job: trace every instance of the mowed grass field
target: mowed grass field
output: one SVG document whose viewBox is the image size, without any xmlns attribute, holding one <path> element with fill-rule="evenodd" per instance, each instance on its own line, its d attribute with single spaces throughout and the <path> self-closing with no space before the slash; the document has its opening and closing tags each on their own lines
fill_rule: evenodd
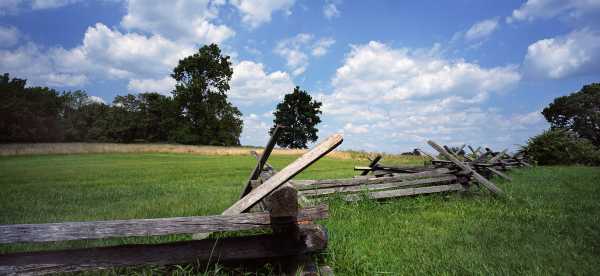
<svg viewBox="0 0 600 276">
<path fill-rule="evenodd" d="M 323 253 L 323 259 L 339 275 L 451 274 L 455 275 L 476 274 L 600 275 L 600 169 L 591 167 L 538 167 L 512 171 L 513 183 L 493 179 L 508 195 L 507 199 L 495 199 L 485 191 L 476 191 L 466 194 L 449 194 L 404 198 L 380 202 L 368 201 L 350 204 L 335 200 L 330 201 L 330 218 L 319 223 L 327 226 L 330 238 L 328 251 Z M 255 162 L 251 156 L 210 156 L 167 153 L 104 154 L 14 156 L 0 157 L 0 224 L 150 218 L 218 214 L 235 201 Z M 153 243 L 189 239 L 187 235 L 161 237 L 134 238 L 62 243 L 0 245 L 0 253 L 130 243 Z M 299 175 L 297 179 L 340 178 L 354 176 L 353 165 L 365 165 L 369 161 L 361 160 L 324 158 Z M 270 163 L 280 170 L 297 156 L 272 156 Z M 394 163 L 419 163 L 415 160 L 394 160 Z"/>
</svg>

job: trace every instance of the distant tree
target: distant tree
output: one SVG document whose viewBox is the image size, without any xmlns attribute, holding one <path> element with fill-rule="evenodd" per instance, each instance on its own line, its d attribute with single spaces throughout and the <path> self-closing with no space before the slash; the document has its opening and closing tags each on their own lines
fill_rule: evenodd
<svg viewBox="0 0 600 276">
<path fill-rule="evenodd" d="M 8 73 L 7 73 L 0 77 L 0 142 L 50 142 L 61 141 L 63 133 L 60 123 L 60 119 L 62 106 L 62 101 L 57 91 L 44 87 L 31 87 L 25 88 L 26 80 L 13 78 L 11 80 Z"/>
<path fill-rule="evenodd" d="M 179 61 L 178 65 L 174 69 L 172 76 L 177 82 L 173 95 L 175 100 L 179 104 L 183 117 L 186 122 L 181 124 L 175 132 L 174 139 L 179 142 L 193 144 L 228 145 L 238 145 L 243 123 L 241 119 L 242 113 L 227 100 L 227 92 L 230 88 L 229 83 L 233 73 L 229 56 L 222 56 L 219 47 L 215 44 L 201 47 L 198 52 Z"/>
<path fill-rule="evenodd" d="M 569 95 L 556 98 L 551 104 L 541 112 L 550 124 L 552 129 L 564 129 L 571 130 L 576 133 L 581 137 L 588 139 L 597 147 L 600 147 L 600 83 L 594 83 L 589 85 L 585 85 L 580 91 Z"/>
<path fill-rule="evenodd" d="M 301 90 L 297 85 L 293 92 L 285 96 L 282 102 L 278 104 L 274 114 L 275 117 L 274 122 L 275 125 L 284 125 L 286 127 L 276 144 L 282 147 L 295 148 L 307 148 L 307 143 L 316 141 L 318 138 L 317 134 L 318 130 L 315 126 L 322 121 L 319 116 L 322 112 L 320 110 L 322 103 L 314 100 L 306 91 Z M 270 133 L 275 129 L 272 126 Z"/>
<path fill-rule="evenodd" d="M 547 130 L 540 134 L 529 139 L 526 145 L 521 147 L 520 153 L 527 156 L 541 165 L 572 165 L 576 164 L 583 165 L 600 165 L 600 150 L 597 150 L 593 144 L 587 139 L 581 137 L 572 131 L 555 128 L 557 129 Z"/>
</svg>

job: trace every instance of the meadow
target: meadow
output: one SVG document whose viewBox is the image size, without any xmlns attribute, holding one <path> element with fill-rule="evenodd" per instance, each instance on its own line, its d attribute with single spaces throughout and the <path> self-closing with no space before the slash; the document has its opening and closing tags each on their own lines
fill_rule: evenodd
<svg viewBox="0 0 600 276">
<path fill-rule="evenodd" d="M 329 249 L 322 253 L 323 260 L 339 275 L 359 275 L 438 274 L 453 275 L 476 274 L 553 274 L 596 275 L 600 272 L 600 170 L 596 167 L 537 167 L 512 171 L 513 183 L 493 179 L 509 196 L 505 199 L 494 199 L 488 192 L 476 190 L 466 194 L 445 194 L 405 198 L 381 202 L 365 201 L 351 204 L 332 199 L 330 203 L 330 218 L 319 223 L 326 225 L 329 232 Z M 137 153 L 69 154 L 6 156 L 0 157 L 0 224 L 149 218 L 218 214 L 235 201 L 255 162 L 249 155 L 214 155 L 146 152 Z M 0 253 L 132 243 L 152 243 L 190 239 L 186 234 L 162 237 L 134 238 L 61 243 L 0 245 Z M 356 154 L 351 158 L 323 158 L 295 178 L 300 179 L 316 179 L 350 177 L 354 175 L 353 166 L 368 164 L 367 160 Z M 280 169 L 294 160 L 297 155 L 273 155 L 269 162 Z M 397 157 L 393 162 L 418 164 L 423 160 Z"/>
</svg>

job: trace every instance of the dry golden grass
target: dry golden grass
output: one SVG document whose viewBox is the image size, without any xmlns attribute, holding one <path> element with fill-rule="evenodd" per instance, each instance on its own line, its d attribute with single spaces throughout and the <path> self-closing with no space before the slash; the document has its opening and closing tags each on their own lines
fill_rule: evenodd
<svg viewBox="0 0 600 276">
<path fill-rule="evenodd" d="M 204 155 L 248 155 L 250 151 L 262 152 L 263 148 L 249 147 L 232 147 L 210 146 L 176 145 L 178 144 L 129 144 L 107 143 L 29 143 L 27 144 L 0 144 L 0 156 L 31 155 L 62 154 L 114 153 L 182 153 Z M 382 154 L 386 160 L 393 160 L 397 163 L 416 163 L 425 159 L 419 156 L 405 156 L 381 153 L 373 153 L 358 151 L 333 151 L 328 154 L 327 157 L 338 159 L 346 159 L 365 160 L 369 157 L 378 154 Z M 274 149 L 271 155 L 300 155 L 306 152 L 306 150 L 292 149 Z"/>
</svg>

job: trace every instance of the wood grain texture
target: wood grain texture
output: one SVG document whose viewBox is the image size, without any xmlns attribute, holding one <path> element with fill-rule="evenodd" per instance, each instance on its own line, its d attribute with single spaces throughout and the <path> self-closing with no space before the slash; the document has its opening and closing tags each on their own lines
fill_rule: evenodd
<svg viewBox="0 0 600 276">
<path fill-rule="evenodd" d="M 314 180 L 295 180 L 293 183 L 299 191 L 323 188 L 329 188 L 347 186 L 352 186 L 376 184 L 390 182 L 395 182 L 407 180 L 423 178 L 444 176 L 451 172 L 451 169 L 443 168 L 428 171 L 415 173 L 401 174 L 394 174 L 393 176 L 375 177 L 361 177 L 345 179 L 336 179 Z"/>
<path fill-rule="evenodd" d="M 229 215 L 238 214 L 246 211 L 278 187 L 299 173 L 342 143 L 343 139 L 339 133 L 331 136 L 322 142 L 289 165 L 270 178 L 268 180 L 235 203 L 229 208 L 223 212 L 223 215 Z"/>
<path fill-rule="evenodd" d="M 246 261 L 256 259 L 274 258 L 299 255 L 324 250 L 327 246 L 327 233 L 323 227 L 315 226 L 305 227 L 301 225 L 299 229 L 299 239 L 292 239 L 285 235 L 268 235 L 250 236 L 210 240 L 189 241 L 149 245 L 131 245 L 95 248 L 10 254 L 0 255 L 0 275 L 41 275 L 50 273 L 69 272 L 127 266 L 148 265 L 159 265 L 181 264 L 197 262 L 203 264 L 218 262 L 223 263 Z"/>
<path fill-rule="evenodd" d="M 343 186 L 339 187 L 309 190 L 302 191 L 301 194 L 305 196 L 312 196 L 310 197 L 328 195 L 340 193 L 355 193 L 365 191 L 373 191 L 391 189 L 405 189 L 409 187 L 415 186 L 432 185 L 439 185 L 452 183 L 457 181 L 457 177 L 453 175 L 448 175 L 446 176 L 413 180 L 409 181 L 393 182 L 388 182 L 379 184 L 375 184 L 355 186 Z"/>
<path fill-rule="evenodd" d="M 503 195 L 503 191 L 490 181 L 485 178 L 478 173 L 466 164 L 455 158 L 452 154 L 448 153 L 445 149 L 441 147 L 433 141 L 429 140 L 427 143 L 431 146 L 437 151 L 463 170 L 467 173 L 472 173 L 472 175 L 475 180 L 483 185 L 495 195 L 501 196 Z"/>
<path fill-rule="evenodd" d="M 427 187 L 410 188 L 393 190 L 383 191 L 371 192 L 367 194 L 367 198 L 374 199 L 382 199 L 398 197 L 407 196 L 445 192 L 456 191 L 465 191 L 464 187 L 460 184 L 452 184 L 448 185 L 443 185 Z M 359 194 L 346 195 L 348 196 L 343 197 L 344 200 L 349 201 L 356 201 L 360 200 L 364 197 Z"/>
<path fill-rule="evenodd" d="M 242 198 L 252 190 L 250 182 L 254 180 L 258 179 L 262 170 L 270 155 L 279 137 L 281 132 L 282 126 L 277 125 L 274 130 L 257 163 L 243 189 L 239 197 Z"/>
<path fill-rule="evenodd" d="M 0 243 L 38 242 L 97 239 L 113 237 L 150 236 L 162 235 L 198 233 L 222 231 L 231 231 L 272 228 L 272 223 L 269 212 L 262 212 L 258 213 L 248 213 L 223 216 L 185 217 L 149 219 L 102 221 L 56 223 L 40 224 L 28 224 L 0 225 Z M 299 210 L 296 221 L 310 221 L 328 218 L 328 208 L 325 204 Z"/>
<path fill-rule="evenodd" d="M 497 154 L 488 161 L 488 163 L 493 164 L 499 161 L 504 155 L 508 150 L 509 149 L 504 149 L 503 151 Z"/>
</svg>

